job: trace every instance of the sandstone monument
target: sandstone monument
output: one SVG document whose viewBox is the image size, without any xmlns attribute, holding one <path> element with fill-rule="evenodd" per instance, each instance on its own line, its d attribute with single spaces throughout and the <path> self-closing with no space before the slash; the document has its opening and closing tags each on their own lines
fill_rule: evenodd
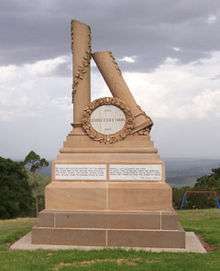
<svg viewBox="0 0 220 271">
<path fill-rule="evenodd" d="M 165 167 L 159 156 L 158 152 L 150 138 L 150 131 L 153 124 L 151 119 L 136 103 L 111 52 L 106 51 L 91 53 L 91 36 L 90 27 L 83 23 L 73 20 L 71 24 L 73 60 L 73 118 L 72 130 L 69 134 L 52 165 L 52 181 L 45 189 L 45 209 L 40 213 L 37 225 L 32 228 L 32 244 L 46 244 L 100 247 L 139 247 L 162 248 L 185 248 L 185 233 L 179 223 L 175 212 L 172 206 L 172 190 L 165 180 Z M 92 56 L 112 94 L 112 97 L 101 98 L 91 102 L 90 77 L 90 60 Z"/>
</svg>

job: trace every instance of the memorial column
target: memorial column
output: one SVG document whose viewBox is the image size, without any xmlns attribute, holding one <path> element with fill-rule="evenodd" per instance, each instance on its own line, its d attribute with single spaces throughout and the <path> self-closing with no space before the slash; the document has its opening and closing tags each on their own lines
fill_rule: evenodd
<svg viewBox="0 0 220 271">
<path fill-rule="evenodd" d="M 82 115 L 84 107 L 89 103 L 91 98 L 90 95 L 90 70 L 91 48 L 91 31 L 89 26 L 76 20 L 72 20 L 71 25 L 71 38 L 73 61 L 72 60 L 73 66 L 73 80 L 72 91 L 73 113 L 73 127 L 77 127 L 81 126 Z"/>
</svg>

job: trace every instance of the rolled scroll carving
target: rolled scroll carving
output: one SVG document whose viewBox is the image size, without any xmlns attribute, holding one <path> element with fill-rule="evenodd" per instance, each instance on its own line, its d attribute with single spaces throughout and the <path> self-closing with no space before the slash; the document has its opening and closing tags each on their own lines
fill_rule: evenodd
<svg viewBox="0 0 220 271">
<path fill-rule="evenodd" d="M 103 51 L 101 52 L 96 52 L 92 54 L 93 58 L 109 88 L 113 96 L 118 98 L 124 101 L 130 109 L 134 117 L 134 126 L 133 133 L 144 134 L 150 132 L 153 123 L 150 117 L 146 115 L 146 114 L 137 104 L 126 83 L 122 76 L 121 72 L 117 63 L 111 52 L 107 51 Z"/>
</svg>

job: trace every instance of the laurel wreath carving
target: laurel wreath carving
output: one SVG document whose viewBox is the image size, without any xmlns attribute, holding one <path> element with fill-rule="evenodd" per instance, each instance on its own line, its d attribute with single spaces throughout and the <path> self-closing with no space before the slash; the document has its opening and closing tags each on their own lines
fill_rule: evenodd
<svg viewBox="0 0 220 271">
<path fill-rule="evenodd" d="M 74 102 L 74 97 L 78 87 L 80 80 L 83 80 L 85 72 L 86 74 L 88 70 L 88 66 L 90 65 L 91 55 L 91 30 L 89 26 L 88 27 L 89 30 L 88 35 L 88 50 L 84 52 L 84 57 L 83 55 L 81 65 L 78 66 L 77 71 L 75 74 L 74 78 L 73 76 L 72 93 L 72 102 Z M 73 29 L 73 24 L 71 24 L 71 37 L 72 43 L 71 41 L 72 47 L 72 52 L 73 50 L 73 34 L 74 36 Z"/>
<path fill-rule="evenodd" d="M 119 67 L 117 62 L 112 53 L 113 52 L 109 52 L 109 54 L 116 69 L 119 73 L 121 76 L 122 73 Z"/>
<path fill-rule="evenodd" d="M 84 110 L 82 122 L 82 127 L 89 137 L 98 142 L 106 144 L 111 144 L 124 139 L 131 133 L 134 127 L 134 119 L 132 114 L 130 110 L 119 98 L 105 97 L 106 98 L 102 98 L 95 100 L 87 105 L 87 106 Z M 92 112 L 98 107 L 103 105 L 113 105 L 120 108 L 124 113 L 126 117 L 126 121 L 124 126 L 121 130 L 116 133 L 108 135 L 103 134 L 98 132 L 93 128 L 91 124 L 90 119 Z"/>
</svg>

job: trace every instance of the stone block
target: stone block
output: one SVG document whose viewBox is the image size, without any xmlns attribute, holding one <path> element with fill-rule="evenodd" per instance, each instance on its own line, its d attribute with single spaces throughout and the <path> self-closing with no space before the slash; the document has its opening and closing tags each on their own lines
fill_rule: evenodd
<svg viewBox="0 0 220 271">
<path fill-rule="evenodd" d="M 32 230 L 32 243 L 35 244 L 44 244 L 65 245 L 86 246 L 104 246 L 106 245 L 105 236 L 106 235 L 105 230 L 95 230 L 89 229 L 91 230 L 79 229 L 71 229 L 49 228 L 41 228 L 39 227 L 35 228 L 35 226 Z"/>
<path fill-rule="evenodd" d="M 112 210 L 143 211 L 168 210 L 172 209 L 172 191 L 169 185 L 164 182 L 109 182 L 108 203 L 109 209 Z"/>
<path fill-rule="evenodd" d="M 175 230 L 179 228 L 180 228 L 180 226 L 178 218 L 176 214 L 174 213 L 162 213 L 161 218 L 161 228 L 164 230 Z"/>
<path fill-rule="evenodd" d="M 47 210 L 69 211 L 80 210 L 101 210 L 106 208 L 106 184 L 102 182 L 82 182 L 84 181 L 79 182 L 75 181 L 71 182 L 67 182 L 57 181 L 58 182 L 53 182 L 49 184 L 46 188 L 45 195 L 45 204 Z"/>
<path fill-rule="evenodd" d="M 133 231 L 135 230 L 129 230 L 125 231 L 121 230 L 112 230 L 108 231 L 108 246 L 119 247 L 142 247 L 165 248 L 185 248 L 185 232 L 181 231 L 158 231 L 148 230 L 150 231 L 139 230 Z"/>
<path fill-rule="evenodd" d="M 54 213 L 52 212 L 48 212 L 44 210 L 39 213 L 38 220 L 36 226 L 41 227 L 54 227 Z"/>
</svg>

